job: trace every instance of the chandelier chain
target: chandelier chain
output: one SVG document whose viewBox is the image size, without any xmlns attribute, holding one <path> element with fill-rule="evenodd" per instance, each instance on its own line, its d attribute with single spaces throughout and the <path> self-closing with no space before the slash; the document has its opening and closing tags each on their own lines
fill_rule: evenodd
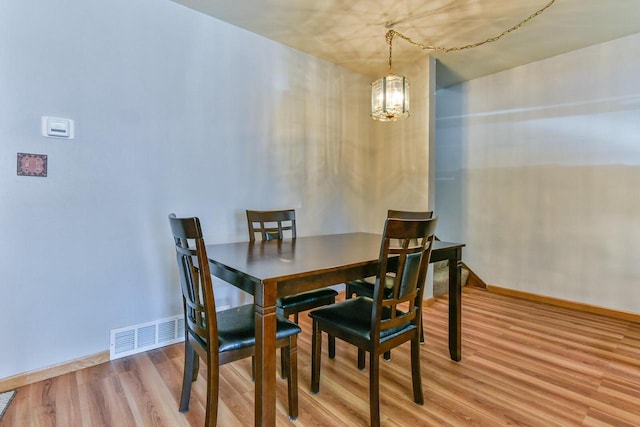
<svg viewBox="0 0 640 427">
<path fill-rule="evenodd" d="M 451 47 L 441 47 L 419 43 L 404 35 L 392 29 L 387 32 L 386 37 L 389 44 L 390 55 L 389 58 L 390 71 L 391 69 L 391 46 L 393 38 L 397 36 L 405 40 L 411 44 L 425 50 L 432 50 L 438 52 L 442 52 L 446 53 L 454 51 L 459 51 L 480 46 L 488 43 L 497 41 L 505 35 L 518 29 L 534 18 L 541 14 L 551 6 L 556 0 L 551 0 L 543 7 L 530 15 L 515 25 L 505 30 L 499 34 L 482 41 L 461 46 Z"/>
<path fill-rule="evenodd" d="M 396 32 L 388 31 L 386 35 L 386 39 L 389 45 L 389 73 L 391 76 L 392 72 L 392 45 L 394 34 Z"/>
</svg>

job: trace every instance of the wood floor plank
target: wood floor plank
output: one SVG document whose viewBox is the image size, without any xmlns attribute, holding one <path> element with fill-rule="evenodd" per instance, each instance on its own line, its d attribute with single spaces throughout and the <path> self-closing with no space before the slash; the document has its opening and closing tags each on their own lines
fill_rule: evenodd
<svg viewBox="0 0 640 427">
<path fill-rule="evenodd" d="M 54 378 L 54 388 L 52 392 L 55 396 L 56 408 L 56 425 L 82 425 L 81 414 L 81 410 L 79 406 L 78 384 L 74 373 L 62 375 Z"/>
<path fill-rule="evenodd" d="M 629 321 L 465 287 L 462 298 L 462 362 L 450 361 L 448 349 L 448 300 L 446 295 L 439 297 L 429 306 L 423 308 L 425 344 L 421 346 L 422 379 L 425 405 L 414 404 L 412 397 L 409 345 L 404 345 L 392 350 L 392 361 L 380 363 L 381 422 L 383 426 L 623 426 L 640 426 L 640 324 Z M 183 364 L 183 345 L 176 344 L 63 375 L 21 387 L 0 423 L 0 427 L 169 426 L 202 426 L 205 417 L 206 366 L 202 363 L 199 379 L 193 384 L 190 410 L 183 415 L 178 410 Z M 298 338 L 299 392 L 299 417 L 294 423 L 288 419 L 286 380 L 277 379 L 276 422 L 282 426 L 369 426 L 368 372 L 356 369 L 356 348 L 338 340 L 335 359 L 328 359 L 326 335 L 323 340 L 320 393 L 310 394 L 311 321 L 304 312 L 300 317 L 302 332 Z M 221 367 L 219 414 L 219 425 L 235 427 L 253 425 L 254 384 L 251 379 L 250 358 Z"/>
</svg>

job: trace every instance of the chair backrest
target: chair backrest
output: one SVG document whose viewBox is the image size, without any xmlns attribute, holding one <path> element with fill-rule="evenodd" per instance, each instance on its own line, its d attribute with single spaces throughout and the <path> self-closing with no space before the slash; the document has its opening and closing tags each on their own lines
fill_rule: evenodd
<svg viewBox="0 0 640 427">
<path fill-rule="evenodd" d="M 380 265 L 374 290 L 374 308 L 371 319 L 373 339 L 379 339 L 381 333 L 387 330 L 404 326 L 409 322 L 419 325 L 424 288 L 423 284 L 425 280 L 435 234 L 437 218 L 421 219 L 407 219 L 387 218 L 381 244 L 379 261 Z M 386 278 L 391 278 L 393 283 L 392 293 L 385 289 Z"/>
<path fill-rule="evenodd" d="M 248 210 L 246 212 L 250 241 L 253 242 L 256 240 L 256 234 L 260 234 L 262 241 L 273 240 L 280 240 L 285 238 L 285 232 L 288 231 L 291 238 L 296 238 L 296 222 L 294 209 L 289 209 L 285 210 L 260 211 Z"/>
<path fill-rule="evenodd" d="M 178 270 L 182 291 L 186 325 L 187 338 L 195 341 L 214 355 L 218 353 L 217 324 L 214 294 L 206 249 L 199 220 L 197 217 L 185 218 L 178 218 L 173 214 L 169 214 L 169 221 L 172 234 L 174 238 Z"/>
<path fill-rule="evenodd" d="M 408 219 L 420 220 L 421 219 L 429 219 L 433 217 L 433 211 L 409 211 L 393 210 L 389 209 L 387 214 L 387 218 Z"/>
<path fill-rule="evenodd" d="M 392 218 L 410 220 L 416 220 L 429 219 L 433 217 L 433 211 L 409 211 L 393 210 L 389 209 L 387 214 L 387 218 Z"/>
</svg>

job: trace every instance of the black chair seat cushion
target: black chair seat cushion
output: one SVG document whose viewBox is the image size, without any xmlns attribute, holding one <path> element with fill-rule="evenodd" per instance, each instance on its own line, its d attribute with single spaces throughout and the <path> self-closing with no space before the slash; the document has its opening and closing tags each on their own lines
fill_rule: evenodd
<svg viewBox="0 0 640 427">
<path fill-rule="evenodd" d="M 347 335 L 357 336 L 366 340 L 371 340 L 371 318 L 373 307 L 373 300 L 368 297 L 357 297 L 311 311 L 308 316 L 319 322 L 321 329 L 323 325 L 338 325 Z M 416 327 L 410 322 L 393 328 L 381 331 L 381 341 L 388 339 L 399 333 L 405 332 Z M 389 308 L 384 308 L 382 318 L 389 318 Z"/>
<path fill-rule="evenodd" d="M 255 311 L 253 303 L 218 312 L 217 315 L 219 346 L 219 352 L 239 349 L 255 345 Z M 296 324 L 277 315 L 277 320 L 276 339 L 284 338 L 301 332 L 301 328 Z"/>
<path fill-rule="evenodd" d="M 358 296 L 365 296 L 373 298 L 373 293 L 375 285 L 376 277 L 369 277 L 367 278 L 349 282 L 349 286 L 352 292 L 354 292 Z M 387 275 L 385 282 L 385 298 L 390 297 L 393 287 L 394 278 Z"/>
<path fill-rule="evenodd" d="M 330 288 L 325 288 L 288 296 L 278 299 L 278 308 L 279 308 L 286 312 L 295 309 L 296 312 L 303 311 L 323 305 L 328 305 L 334 303 L 338 292 Z"/>
</svg>

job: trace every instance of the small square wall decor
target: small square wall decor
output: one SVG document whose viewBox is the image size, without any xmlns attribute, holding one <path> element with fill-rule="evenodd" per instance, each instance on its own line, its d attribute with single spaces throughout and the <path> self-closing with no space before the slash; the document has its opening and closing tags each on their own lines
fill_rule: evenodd
<svg viewBox="0 0 640 427">
<path fill-rule="evenodd" d="M 17 153 L 17 175 L 24 176 L 47 177 L 47 155 L 41 154 Z"/>
</svg>

